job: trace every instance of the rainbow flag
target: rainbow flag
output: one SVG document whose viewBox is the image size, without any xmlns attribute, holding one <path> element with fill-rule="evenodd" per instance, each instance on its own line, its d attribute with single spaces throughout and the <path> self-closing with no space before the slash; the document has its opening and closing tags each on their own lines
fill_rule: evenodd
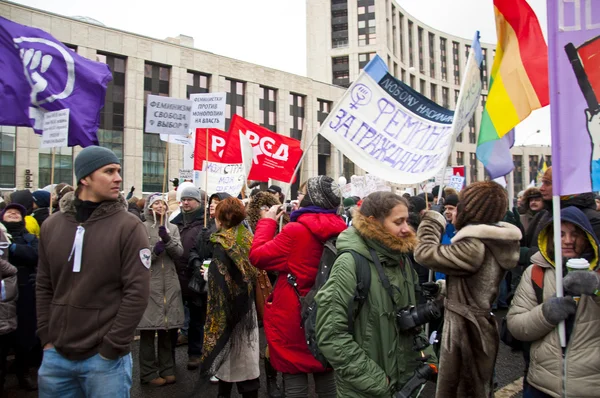
<svg viewBox="0 0 600 398">
<path fill-rule="evenodd" d="M 514 135 L 508 133 L 534 110 L 549 104 L 548 74 L 548 49 L 543 37 L 538 19 L 526 0 L 494 0 L 494 7 L 498 40 L 490 78 L 488 98 L 482 117 L 477 147 L 477 156 L 493 179 L 508 174 L 514 167 L 510 150 L 514 141 Z"/>
</svg>

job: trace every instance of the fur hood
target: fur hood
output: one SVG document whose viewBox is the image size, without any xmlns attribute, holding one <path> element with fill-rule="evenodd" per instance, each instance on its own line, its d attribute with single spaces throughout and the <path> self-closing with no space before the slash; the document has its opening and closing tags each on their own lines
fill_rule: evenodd
<svg viewBox="0 0 600 398">
<path fill-rule="evenodd" d="M 119 194 L 119 198 L 117 200 L 105 201 L 94 211 L 92 218 L 98 218 L 113 214 L 118 211 L 123 211 L 127 212 L 128 204 L 123 195 Z M 76 215 L 75 200 L 75 192 L 68 192 L 60 201 L 60 212 L 74 216 Z"/>
<path fill-rule="evenodd" d="M 418 242 L 416 235 L 414 232 L 409 236 L 405 238 L 400 238 L 395 236 L 384 230 L 382 226 L 379 222 L 370 220 L 358 211 L 354 211 L 352 224 L 353 226 L 363 238 L 371 239 L 374 240 L 393 251 L 401 253 L 410 253 L 414 250 Z"/>
<path fill-rule="evenodd" d="M 256 231 L 256 226 L 261 217 L 260 216 L 260 210 L 262 206 L 270 207 L 274 205 L 281 204 L 273 195 L 267 192 L 262 191 L 252 196 L 247 208 L 247 220 L 252 231 Z M 283 227 L 290 221 L 289 214 L 285 213 L 283 216 Z"/>
</svg>

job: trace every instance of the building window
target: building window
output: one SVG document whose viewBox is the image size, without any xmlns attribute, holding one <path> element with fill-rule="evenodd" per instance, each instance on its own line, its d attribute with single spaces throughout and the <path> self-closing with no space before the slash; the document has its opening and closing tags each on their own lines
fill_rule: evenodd
<svg viewBox="0 0 600 398">
<path fill-rule="evenodd" d="M 418 28 L 418 45 L 419 65 L 419 69 L 421 73 L 425 73 L 424 66 L 424 61 L 423 56 L 424 58 L 423 41 L 423 28 L 419 27 Z"/>
<path fill-rule="evenodd" d="M 455 94 L 454 100 L 455 108 L 458 100 L 458 99 L 460 91 L 458 90 L 454 90 Z"/>
<path fill-rule="evenodd" d="M 476 153 L 471 152 L 470 155 L 470 173 L 471 183 L 479 181 L 478 180 L 478 161 L 476 155 Z"/>
<path fill-rule="evenodd" d="M 456 154 L 456 163 L 459 167 L 460 166 L 464 165 L 464 152 L 460 151 L 457 151 Z"/>
<path fill-rule="evenodd" d="M 461 143 L 462 143 L 463 139 L 463 133 L 462 131 L 457 135 L 456 142 Z"/>
<path fill-rule="evenodd" d="M 348 182 L 352 181 L 351 180 L 351 176 L 356 174 L 355 173 L 355 166 L 353 162 L 345 156 L 343 156 L 343 169 L 344 173 L 343 173 Z"/>
<path fill-rule="evenodd" d="M 486 108 L 485 107 L 487 100 L 487 95 L 483 94 L 481 96 L 481 104 L 482 108 Z"/>
<path fill-rule="evenodd" d="M 397 33 L 396 18 L 397 20 L 396 8 L 392 5 L 391 9 L 392 11 L 392 51 L 394 56 L 398 55 L 397 54 Z"/>
<path fill-rule="evenodd" d="M 349 68 L 349 56 L 343 56 L 341 57 L 336 57 L 332 58 L 332 84 L 344 87 L 349 87 L 350 83 Z"/>
<path fill-rule="evenodd" d="M 401 81 L 406 83 L 406 71 L 403 69 L 401 69 Z"/>
<path fill-rule="evenodd" d="M 187 73 L 187 85 L 186 89 L 187 95 L 188 100 L 192 94 L 209 93 L 209 83 L 210 75 L 203 74 L 195 72 L 189 71 Z"/>
<path fill-rule="evenodd" d="M 328 175 L 328 164 L 330 163 L 331 147 L 331 143 L 321 135 L 319 135 L 317 141 L 318 139 L 318 175 Z M 317 120 L 320 126 L 324 122 L 331 110 L 332 106 L 332 102 L 324 100 L 318 99 L 318 103 Z"/>
<path fill-rule="evenodd" d="M 263 86 L 260 86 L 259 113 L 260 111 L 259 121 L 260 119 L 260 125 L 274 132 L 276 131 L 276 108 L 277 100 L 276 102 L 277 94 L 276 89 L 271 88 Z"/>
<path fill-rule="evenodd" d="M 444 108 L 448 108 L 450 107 L 449 102 L 449 89 L 446 87 L 442 87 L 442 105 Z"/>
<path fill-rule="evenodd" d="M 409 46 L 408 51 L 409 49 L 409 67 L 414 67 L 414 60 L 413 51 L 414 47 L 413 42 L 413 22 L 409 20 L 408 23 L 408 38 Z"/>
<path fill-rule="evenodd" d="M 393 62 L 393 69 L 394 73 L 393 76 L 397 78 L 399 78 L 398 69 L 398 64 L 395 62 Z"/>
<path fill-rule="evenodd" d="M 523 190 L 523 172 L 522 168 L 523 164 L 522 155 L 513 155 L 514 173 L 514 189 L 515 193 L 517 193 Z"/>
<path fill-rule="evenodd" d="M 437 85 L 435 84 L 430 84 L 430 98 L 432 101 L 437 103 Z"/>
<path fill-rule="evenodd" d="M 488 90 L 488 82 L 487 61 L 487 52 L 485 48 L 482 48 L 482 62 L 481 66 L 482 72 L 481 77 L 482 75 L 482 85 L 483 90 Z"/>
<path fill-rule="evenodd" d="M 471 46 L 469 45 L 465 45 L 465 59 L 468 60 L 469 55 Z"/>
<path fill-rule="evenodd" d="M 331 0 L 331 28 L 332 34 L 331 38 L 332 48 L 348 47 L 348 7 L 347 0 Z"/>
<path fill-rule="evenodd" d="M 547 167 L 553 166 L 552 165 L 552 156 L 550 155 L 545 155 L 545 159 Z"/>
<path fill-rule="evenodd" d="M 403 36 L 404 30 L 403 25 L 404 27 L 404 16 L 401 12 L 399 15 L 399 33 L 400 53 L 400 59 L 404 64 L 404 45 Z"/>
<path fill-rule="evenodd" d="M 100 124 L 97 134 L 100 146 L 106 147 L 114 152 L 121 162 L 121 175 L 123 175 L 124 125 L 124 112 L 125 70 L 126 59 L 124 58 L 111 55 L 106 55 L 98 53 L 96 56 L 97 61 L 107 64 L 112 72 L 113 80 L 108 83 L 105 98 L 105 103 L 100 115 Z"/>
<path fill-rule="evenodd" d="M 0 188 L 16 188 L 16 127 L 12 126 L 0 126 Z M 39 184 L 40 188 L 46 186 Z"/>
<path fill-rule="evenodd" d="M 460 44 L 457 42 L 453 42 L 453 57 L 454 79 L 454 84 L 459 85 L 460 85 L 460 61 L 459 52 Z"/>
<path fill-rule="evenodd" d="M 376 44 L 376 35 L 375 12 L 375 0 L 357 0 L 358 14 L 358 45 L 361 46 Z"/>
<path fill-rule="evenodd" d="M 472 115 L 474 116 L 470 119 L 468 124 L 469 128 L 469 143 L 472 144 L 476 144 L 477 140 L 476 131 L 476 126 L 475 115 Z"/>
<path fill-rule="evenodd" d="M 434 50 L 435 40 L 435 36 L 432 32 L 428 34 L 429 42 L 429 60 L 430 74 L 429 72 L 430 77 L 435 78 L 435 57 Z"/>
<path fill-rule="evenodd" d="M 410 84 L 411 88 L 416 89 L 415 82 L 416 84 L 416 79 L 414 75 L 410 75 Z"/>
<path fill-rule="evenodd" d="M 537 180 L 537 176 L 539 168 L 539 156 L 537 155 L 530 155 L 529 158 L 529 181 L 532 182 L 536 182 Z"/>
<path fill-rule="evenodd" d="M 55 149 L 54 176 L 54 183 L 56 184 L 64 182 L 71 185 L 73 180 L 73 166 L 72 147 L 61 147 Z M 50 148 L 39 148 L 39 187 L 44 187 L 51 183 L 52 149 Z"/>
<path fill-rule="evenodd" d="M 426 96 L 426 83 L 424 79 L 420 79 L 420 93 L 425 96 Z"/>
<path fill-rule="evenodd" d="M 447 81 L 447 59 L 446 46 L 447 40 L 444 38 L 440 38 L 440 47 L 441 69 L 441 78 L 443 81 Z"/>
<path fill-rule="evenodd" d="M 245 82 L 232 79 L 226 79 L 226 113 L 225 111 L 226 118 L 226 130 L 228 130 L 230 125 L 231 119 L 234 114 L 244 117 L 245 115 L 244 111 L 245 105 Z"/>
<path fill-rule="evenodd" d="M 160 139 L 160 134 L 144 132 L 143 141 L 143 177 L 142 192 L 162 192 L 165 171 L 168 173 L 165 169 L 169 165 L 165 165 L 166 143 Z M 145 119 L 148 94 L 163 96 L 168 97 L 170 93 L 169 89 L 170 77 L 170 68 L 155 64 L 145 63 L 144 68 L 144 121 Z"/>
<path fill-rule="evenodd" d="M 360 53 L 359 56 L 359 70 L 361 70 L 368 64 L 370 60 L 374 58 L 376 54 L 377 53 L 374 52 L 370 53 Z M 390 59 L 388 56 L 388 61 L 390 61 Z"/>
<path fill-rule="evenodd" d="M 290 93 L 289 97 L 290 107 L 290 114 L 289 112 L 290 120 L 290 137 L 301 141 L 305 114 L 305 105 L 304 107 L 305 98 L 303 95 Z"/>
</svg>

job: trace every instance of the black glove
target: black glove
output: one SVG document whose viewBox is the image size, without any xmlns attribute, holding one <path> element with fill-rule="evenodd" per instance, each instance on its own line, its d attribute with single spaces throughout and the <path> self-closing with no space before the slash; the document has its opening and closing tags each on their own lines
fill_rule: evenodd
<svg viewBox="0 0 600 398">
<path fill-rule="evenodd" d="M 159 241 L 155 244 L 154 248 L 154 252 L 157 256 L 164 252 L 165 248 L 165 244 L 163 241 Z"/>
<path fill-rule="evenodd" d="M 130 192 L 134 192 L 135 191 L 135 187 L 133 185 L 130 190 Z"/>
<path fill-rule="evenodd" d="M 434 282 L 426 282 L 422 284 L 421 285 L 422 293 L 425 298 L 429 298 L 431 299 L 435 298 L 438 294 L 440 290 L 440 287 L 438 283 Z"/>
<path fill-rule="evenodd" d="M 171 238 L 171 237 L 167 230 L 165 226 L 160 226 L 158 230 L 158 234 L 162 241 L 163 242 L 166 244 L 170 242 Z"/>
<path fill-rule="evenodd" d="M 568 318 L 571 315 L 575 314 L 577 310 L 577 304 L 572 297 L 557 297 L 553 296 L 544 302 L 542 306 L 542 312 L 545 319 L 551 324 L 556 325 Z"/>
</svg>

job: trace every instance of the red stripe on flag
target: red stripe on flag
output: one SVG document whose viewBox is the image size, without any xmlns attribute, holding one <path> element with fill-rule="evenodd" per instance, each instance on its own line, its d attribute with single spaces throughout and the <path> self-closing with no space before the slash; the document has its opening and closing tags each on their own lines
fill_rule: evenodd
<svg viewBox="0 0 600 398">
<path fill-rule="evenodd" d="M 580 46 L 577 50 L 589 82 L 595 94 L 597 99 L 600 98 L 600 41 L 598 37 Z"/>
</svg>

